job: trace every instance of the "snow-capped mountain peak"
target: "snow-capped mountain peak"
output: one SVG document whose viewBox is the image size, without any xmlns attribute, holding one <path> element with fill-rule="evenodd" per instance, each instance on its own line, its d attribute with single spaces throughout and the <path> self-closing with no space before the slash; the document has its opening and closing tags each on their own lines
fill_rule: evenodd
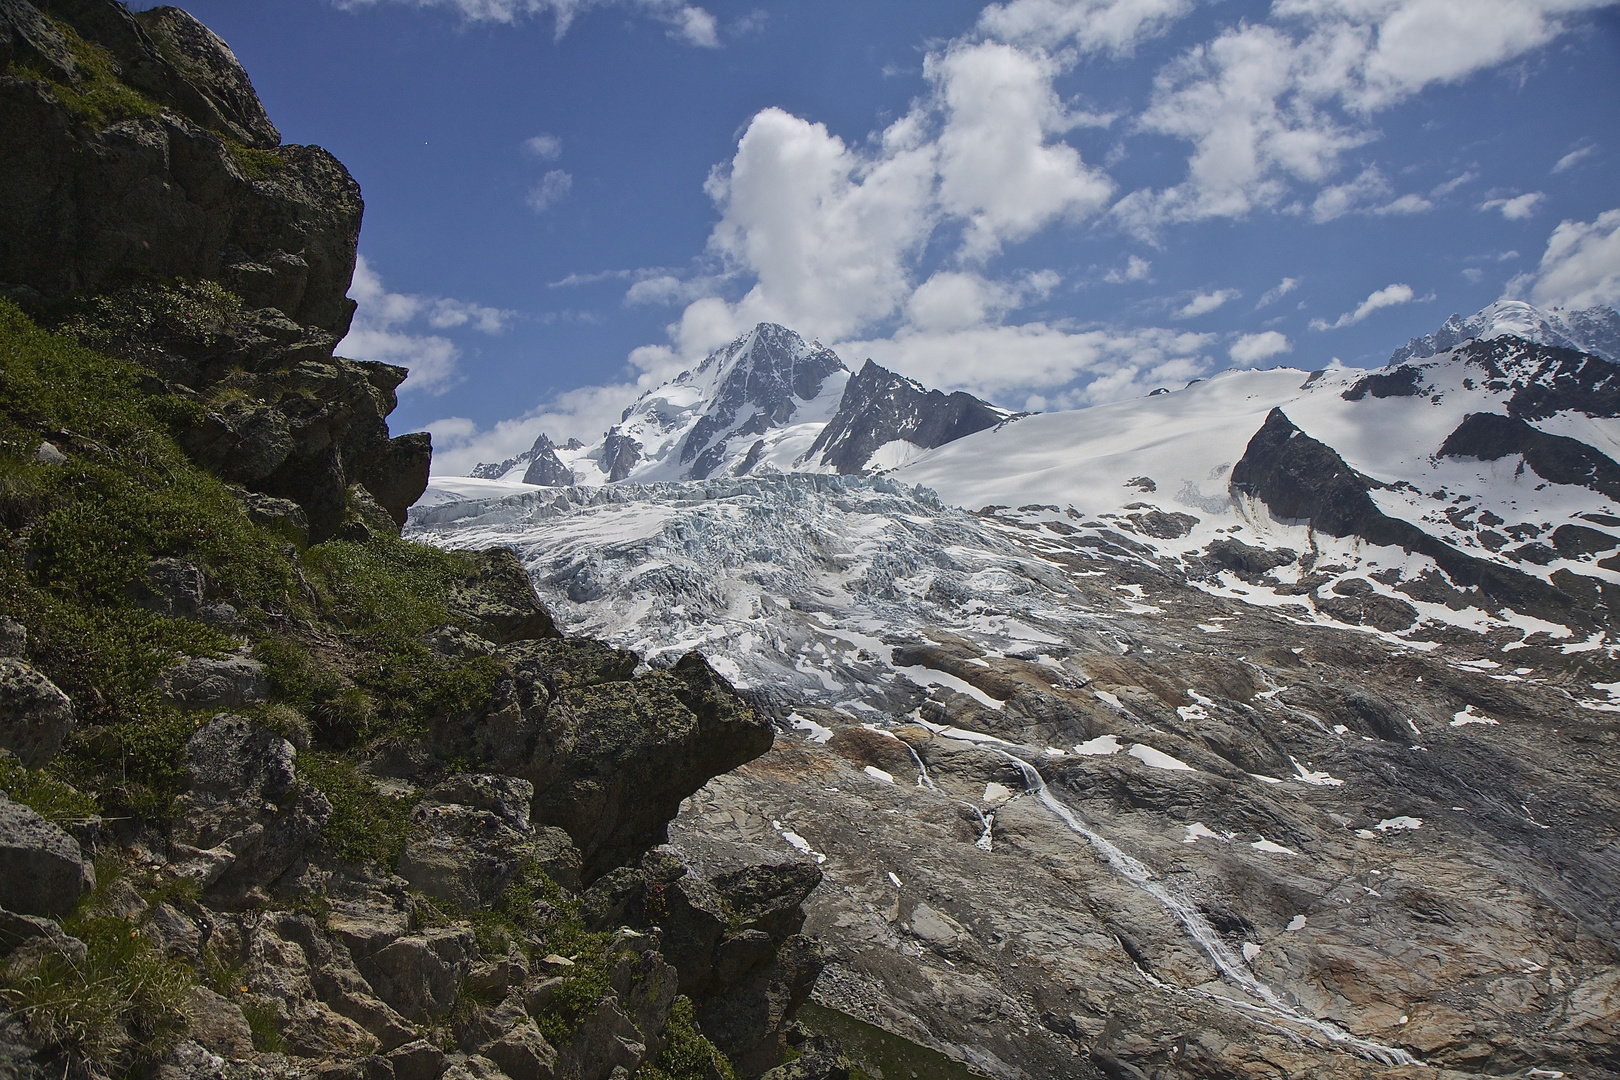
<svg viewBox="0 0 1620 1080">
<path fill-rule="evenodd" d="M 598 444 L 557 447 L 543 434 L 529 451 L 501 463 L 478 465 L 471 479 L 549 487 L 634 482 L 674 482 L 781 472 L 861 473 L 892 468 L 929 449 L 1007 420 L 1014 415 L 961 391 L 947 395 L 868 362 L 856 377 L 833 351 L 780 325 L 762 323 L 631 404 Z"/>
<path fill-rule="evenodd" d="M 1558 309 L 1542 310 L 1522 301 L 1500 299 L 1468 318 L 1455 313 L 1434 333 L 1414 338 L 1393 353 L 1388 364 L 1392 367 L 1411 360 L 1425 359 L 1450 350 L 1471 340 L 1489 341 L 1504 337 L 1514 337 L 1539 345 L 1576 350 L 1612 360 L 1620 359 L 1620 316 L 1613 308 L 1601 307 L 1572 311 Z"/>
</svg>

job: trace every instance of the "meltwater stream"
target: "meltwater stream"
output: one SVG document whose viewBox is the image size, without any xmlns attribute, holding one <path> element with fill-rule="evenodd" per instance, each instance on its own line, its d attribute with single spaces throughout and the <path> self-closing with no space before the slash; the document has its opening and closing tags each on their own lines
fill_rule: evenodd
<svg viewBox="0 0 1620 1080">
<path fill-rule="evenodd" d="M 1305 1015 L 1285 1001 L 1272 987 L 1254 975 L 1247 965 L 1236 956 L 1196 907 L 1165 887 L 1145 865 L 1084 824 L 1072 810 L 1052 794 L 1038 770 L 1023 759 L 995 746 L 980 744 L 981 748 L 1008 759 L 1020 770 L 1027 792 L 1037 797 L 1067 828 L 1090 843 L 1114 871 L 1154 898 L 1177 919 L 1225 977 L 1257 1000 L 1257 1004 L 1232 1002 L 1316 1032 L 1334 1045 L 1379 1063 L 1392 1066 L 1421 1064 L 1417 1059 L 1405 1051 L 1355 1036 L 1334 1024 Z"/>
</svg>

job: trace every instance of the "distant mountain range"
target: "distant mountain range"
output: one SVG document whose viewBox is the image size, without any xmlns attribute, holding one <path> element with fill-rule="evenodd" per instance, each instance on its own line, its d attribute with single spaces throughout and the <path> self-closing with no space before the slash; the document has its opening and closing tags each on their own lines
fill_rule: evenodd
<svg viewBox="0 0 1620 1080">
<path fill-rule="evenodd" d="M 558 447 L 543 433 L 529 451 L 500 463 L 480 464 L 469 474 L 474 478 L 542 486 L 593 485 L 625 481 L 662 482 L 799 471 L 855 474 L 895 467 L 924 451 L 1007 420 L 1012 414 L 962 392 L 945 395 L 889 371 L 870 361 L 854 376 L 834 352 L 781 326 L 763 323 L 632 404 L 601 440 L 588 446 L 573 440 Z"/>
<path fill-rule="evenodd" d="M 816 860 L 828 882 L 807 902 L 807 930 L 832 948 L 816 1000 L 922 1039 L 1000 1080 L 1114 1077 L 1376 1076 L 1417 1062 L 1451 1076 L 1587 1075 L 1617 1080 L 1614 936 L 1620 917 L 1614 714 L 1620 701 L 1620 377 L 1613 310 L 1547 311 L 1504 301 L 1403 345 L 1383 368 L 1235 370 L 1142 398 L 1083 410 L 1014 416 L 971 397 L 928 390 L 870 363 L 852 376 L 830 352 L 765 325 L 639 401 L 596 447 L 540 445 L 490 478 L 437 477 L 411 515 L 410 534 L 451 549 L 512 548 L 565 633 L 603 637 L 659 668 L 694 649 L 778 725 L 770 755 L 694 795 L 669 832 L 676 849 L 701 862 L 739 847 Z"/>
<path fill-rule="evenodd" d="M 1409 636 L 1439 628 L 1527 633 L 1541 624 L 1581 636 L 1601 632 L 1620 605 L 1620 315 L 1607 308 L 1551 312 L 1505 300 L 1400 347 L 1383 369 L 1231 370 L 1174 391 L 1080 411 L 1015 415 L 967 394 L 932 391 L 869 362 L 854 375 L 833 352 L 780 326 L 763 324 L 625 409 L 623 420 L 594 445 L 555 445 L 543 434 L 529 452 L 464 478 L 435 478 L 417 520 L 475 515 L 472 504 L 436 512 L 435 505 L 496 502 L 540 488 L 661 485 L 802 473 L 886 477 L 935 491 L 942 502 L 1079 545 L 1158 565 L 1217 567 L 1207 583 L 1255 604 L 1300 605 L 1313 615 Z M 1352 604 L 1318 590 L 1336 580 L 1319 548 L 1330 539 L 1348 545 L 1336 563 L 1377 598 Z"/>
</svg>

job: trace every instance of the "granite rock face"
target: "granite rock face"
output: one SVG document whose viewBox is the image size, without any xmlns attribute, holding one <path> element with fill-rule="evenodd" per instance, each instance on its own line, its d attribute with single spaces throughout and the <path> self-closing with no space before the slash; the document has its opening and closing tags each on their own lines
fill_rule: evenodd
<svg viewBox="0 0 1620 1080">
<path fill-rule="evenodd" d="M 710 1008 L 728 1046 L 767 1057 L 819 967 L 797 931 L 809 883 L 797 876 L 775 894 L 754 883 L 745 927 L 708 890 L 706 968 L 681 1003 L 681 971 L 659 950 L 671 913 L 652 903 L 584 932 L 585 883 L 638 865 L 693 790 L 771 746 L 771 726 L 697 655 L 658 668 L 595 641 L 562 638 L 516 557 L 498 548 L 460 562 L 417 551 L 431 615 L 407 638 L 370 650 L 339 599 L 367 589 L 335 578 L 356 565 L 410 567 L 399 529 L 428 482 L 431 438 L 388 431 L 405 369 L 333 356 L 353 312 L 349 288 L 363 204 L 345 168 L 319 147 L 284 146 L 233 54 L 217 36 L 178 8 L 133 12 L 115 0 L 0 0 L 0 294 L 45 326 L 126 363 L 183 450 L 240 501 L 243 515 L 273 533 L 268 559 L 286 558 L 285 586 L 251 601 L 233 587 L 238 552 L 137 545 L 115 604 L 140 630 L 175 638 L 127 689 L 116 723 L 74 734 L 74 704 L 29 664 L 30 625 L 0 617 L 0 743 L 7 781 L 84 840 L 0 795 L 0 1073 L 28 1078 L 122 1074 L 139 1045 L 139 1074 L 170 1080 L 441 1080 L 624 1080 L 664 1053 L 675 1016 Z M 129 1009 L 105 1021 L 116 1060 L 71 1047 L 37 1014 L 11 1011 L 18 982 L 61 961 L 101 979 L 107 941 L 69 937 L 62 924 L 114 927 L 113 946 L 187 967 L 200 985 L 177 997 L 156 1035 Z M 50 763 L 68 738 L 66 776 L 86 745 L 139 748 L 139 767 L 165 770 L 163 804 L 148 815 L 84 820 Z M 77 436 L 31 431 L 24 451 L 43 469 L 71 469 L 78 456 L 110 451 Z M 51 669 L 96 716 L 97 676 L 66 682 L 60 643 L 41 633 Z M 94 880 L 90 850 L 122 871 L 76 911 Z M 400 710 L 382 730 L 366 728 L 377 710 Z M 387 635 L 392 612 L 382 612 L 369 632 Z"/>
<path fill-rule="evenodd" d="M 284 146 L 229 47 L 188 14 L 170 7 L 133 14 L 116 0 L 10 0 L 0 12 L 0 59 L 10 64 L 0 82 L 0 234 L 0 292 L 54 320 L 101 351 L 139 362 L 156 374 L 148 392 L 177 394 L 204 406 L 180 441 L 201 465 L 255 493 L 298 503 L 309 540 L 325 540 L 341 525 L 350 488 L 361 483 L 398 524 L 426 486 L 431 445 L 425 432 L 392 438 L 386 425 L 404 369 L 333 358 L 333 346 L 347 331 L 355 304 L 348 298 L 363 207 L 358 187 L 339 161 L 317 146 Z"/>
<path fill-rule="evenodd" d="M 362 206 L 358 187 L 339 162 L 319 147 L 282 146 L 245 75 L 224 43 L 183 12 L 161 8 L 136 17 L 115 0 L 55 0 L 38 6 L 15 0 L 7 5 L 5 55 L 15 66 L 0 83 L 7 118 L 0 150 L 0 228 L 10 241 L 0 249 L 0 283 L 27 287 L 47 299 L 94 293 L 139 276 L 215 280 L 232 288 L 253 306 L 275 306 L 291 318 L 342 336 L 354 308 L 345 296 L 353 269 Z M 123 86 L 124 116 L 74 107 L 74 97 L 98 82 Z M 106 49 L 113 71 L 95 71 L 83 62 L 85 41 Z"/>
<path fill-rule="evenodd" d="M 565 830 L 583 855 L 582 873 L 588 882 L 663 840 L 663 827 L 676 814 L 680 801 L 711 777 L 768 750 L 773 737 L 771 727 L 694 653 L 667 670 L 634 674 L 638 658 L 589 640 L 551 638 L 516 642 L 498 651 L 511 673 L 498 684 L 488 705 L 474 713 L 445 718 L 434 734 L 435 751 L 447 757 L 472 757 L 533 783 L 533 820 Z"/>
<path fill-rule="evenodd" d="M 845 475 L 863 473 L 876 450 L 890 443 L 902 440 L 920 449 L 933 448 L 1003 422 L 1013 415 L 961 390 L 948 395 L 897 375 L 869 360 L 847 385 L 837 411 L 804 455 Z"/>
</svg>

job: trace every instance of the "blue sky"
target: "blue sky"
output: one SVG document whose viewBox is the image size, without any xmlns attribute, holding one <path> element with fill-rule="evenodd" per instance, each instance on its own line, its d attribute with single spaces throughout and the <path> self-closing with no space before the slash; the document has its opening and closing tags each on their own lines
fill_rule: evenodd
<svg viewBox="0 0 1620 1080">
<path fill-rule="evenodd" d="M 1549 306 L 1620 302 L 1620 7 L 1608 0 L 1007 0 L 1002 3 L 676 0 L 195 0 L 187 6 L 237 51 L 286 140 L 327 146 L 356 174 L 366 198 L 356 327 L 343 352 L 412 366 L 393 427 L 434 431 L 437 472 L 456 472 L 524 450 L 538 433 L 594 439 L 633 398 L 762 318 L 783 323 L 834 346 L 852 367 L 869 357 L 936 387 L 967 389 L 1014 408 L 1069 408 L 1130 397 L 1236 365 L 1380 364 L 1406 338 L 1507 294 Z"/>
</svg>

